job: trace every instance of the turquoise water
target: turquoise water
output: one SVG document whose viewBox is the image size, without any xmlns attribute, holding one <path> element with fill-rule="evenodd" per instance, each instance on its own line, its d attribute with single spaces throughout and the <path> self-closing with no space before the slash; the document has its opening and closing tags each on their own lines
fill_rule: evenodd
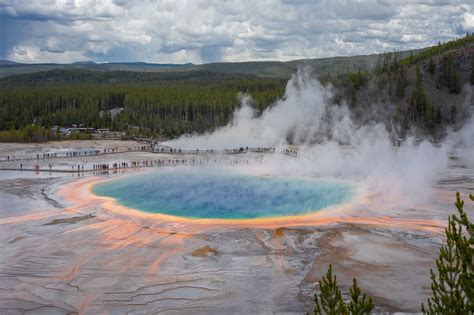
<svg viewBox="0 0 474 315">
<path fill-rule="evenodd" d="M 122 205 L 149 213 L 159 213 L 183 217 L 198 218 L 241 219 L 295 215 L 316 211 L 326 207 L 347 201 L 353 196 L 353 186 L 345 183 L 308 179 L 272 178 L 189 170 L 177 170 L 170 172 L 153 172 L 131 176 L 98 184 L 93 189 L 96 194 L 115 198 Z"/>
</svg>

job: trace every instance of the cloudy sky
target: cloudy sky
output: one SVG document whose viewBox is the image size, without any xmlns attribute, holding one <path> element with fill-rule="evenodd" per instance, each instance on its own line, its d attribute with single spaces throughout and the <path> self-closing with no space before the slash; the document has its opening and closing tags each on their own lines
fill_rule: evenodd
<svg viewBox="0 0 474 315">
<path fill-rule="evenodd" d="M 381 0 L 375 1 L 302 0 L 197 0 L 193 1 L 113 0 L 0 0 L 0 58 L 23 62 L 68 62 L 91 60 L 100 62 L 125 61 L 143 61 L 159 63 L 202 63 L 222 61 L 281 60 L 363 54 L 425 47 L 474 31 L 474 1 L 414 1 Z"/>
</svg>

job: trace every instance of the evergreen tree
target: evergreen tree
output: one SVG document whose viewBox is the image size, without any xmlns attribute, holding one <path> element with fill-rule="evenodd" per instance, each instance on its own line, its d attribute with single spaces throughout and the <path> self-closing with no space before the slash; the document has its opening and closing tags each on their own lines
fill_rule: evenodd
<svg viewBox="0 0 474 315">
<path fill-rule="evenodd" d="M 428 72 L 432 75 L 434 75 L 436 66 L 435 65 L 435 64 L 432 57 L 431 57 L 429 61 L 428 68 Z"/>
<path fill-rule="evenodd" d="M 366 296 L 366 294 L 362 293 L 361 289 L 358 287 L 356 278 L 353 278 L 353 284 L 351 288 L 350 287 L 350 292 L 351 300 L 348 305 L 348 310 L 350 314 L 359 315 L 365 314 L 369 314 L 373 310 L 374 306 L 373 302 L 371 298 Z"/>
<path fill-rule="evenodd" d="M 424 117 L 427 105 L 427 101 L 426 96 L 423 85 L 422 78 L 419 67 L 417 65 L 416 70 L 416 83 L 412 93 L 411 101 L 411 105 L 412 117 L 414 121 L 418 121 Z"/>
<path fill-rule="evenodd" d="M 338 314 L 347 315 L 357 315 L 370 314 L 374 307 L 372 299 L 365 294 L 359 287 L 355 278 L 353 280 L 353 284 L 350 290 L 350 301 L 346 304 L 342 298 L 342 294 L 337 284 L 336 275 L 333 274 L 332 269 L 332 265 L 329 265 L 328 271 L 319 284 L 320 288 L 320 294 L 315 294 L 314 299 L 315 307 L 314 314 L 340 315 Z"/>
<path fill-rule="evenodd" d="M 430 271 L 431 275 L 431 287 L 433 295 L 427 302 L 427 308 L 423 303 L 421 309 L 424 314 L 474 314 L 474 264 L 473 260 L 474 252 L 474 224 L 471 223 L 463 209 L 464 203 L 457 192 L 455 205 L 460 216 L 452 215 L 449 219 L 448 226 L 445 230 L 447 241 L 445 246 L 441 247 L 439 257 L 436 261 L 437 273 Z M 469 198 L 474 202 L 474 196 L 470 194 Z"/>
<path fill-rule="evenodd" d="M 457 107 L 453 104 L 452 103 L 450 110 L 450 120 L 451 124 L 455 124 L 457 119 Z"/>
<path fill-rule="evenodd" d="M 333 275 L 332 270 L 332 265 L 329 265 L 328 271 L 323 279 L 319 282 L 320 290 L 320 295 L 315 294 L 314 298 L 315 306 L 314 314 L 324 314 L 331 315 L 344 314 L 348 314 L 347 308 L 342 298 L 341 290 L 338 288 L 337 283 L 336 275 Z"/>
<path fill-rule="evenodd" d="M 427 103 L 425 107 L 425 111 L 424 120 L 425 125 L 428 129 L 432 129 L 434 127 L 435 113 L 436 115 L 435 111 L 430 103 Z"/>
<path fill-rule="evenodd" d="M 459 228 L 459 233 L 452 233 L 451 238 L 455 240 L 457 255 L 461 262 L 462 270 L 459 279 L 462 289 L 466 297 L 468 311 L 474 314 L 474 234 L 474 223 L 471 223 L 464 209 L 464 201 L 460 199 L 460 195 L 457 191 L 455 205 L 458 211 L 459 216 L 453 214 L 452 218 L 456 223 Z M 474 202 L 474 195 L 470 194 L 469 199 Z M 463 233 L 463 228 L 465 229 L 465 233 Z"/>
<path fill-rule="evenodd" d="M 402 64 L 397 73 L 396 90 L 396 95 L 399 99 L 400 98 L 404 97 L 405 93 L 405 89 L 407 85 L 407 81 L 406 72 L 405 66 Z"/>
<path fill-rule="evenodd" d="M 458 93 L 460 92 L 460 88 L 459 77 L 455 68 L 454 59 L 454 57 L 452 53 L 445 55 L 443 59 L 443 73 L 442 78 L 444 83 L 447 87 L 450 93 Z"/>
<path fill-rule="evenodd" d="M 442 122 L 442 118 L 441 109 L 438 107 L 437 107 L 435 112 L 435 116 L 434 121 L 437 125 L 440 125 Z"/>
<path fill-rule="evenodd" d="M 471 63 L 471 70 L 470 81 L 471 85 L 474 85 L 474 58 L 472 58 Z"/>
</svg>

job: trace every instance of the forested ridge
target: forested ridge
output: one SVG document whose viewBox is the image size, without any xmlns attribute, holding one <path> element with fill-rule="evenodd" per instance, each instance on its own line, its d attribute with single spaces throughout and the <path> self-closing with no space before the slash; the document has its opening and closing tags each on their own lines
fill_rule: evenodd
<svg viewBox="0 0 474 315">
<path fill-rule="evenodd" d="M 334 76 L 330 74 L 321 76 L 323 84 L 331 83 L 335 88 L 336 94 L 334 98 L 335 103 L 346 102 L 357 120 L 363 123 L 369 120 L 383 121 L 394 133 L 403 138 L 406 134 L 414 132 L 419 135 L 440 138 L 445 134 L 447 126 L 455 128 L 460 127 L 473 111 L 474 101 L 472 91 L 474 84 L 474 34 L 467 34 L 466 36 L 422 50 L 415 54 L 411 54 L 404 58 L 400 52 L 390 52 L 381 54 L 374 69 L 367 71 L 350 72 Z"/>
<path fill-rule="evenodd" d="M 197 76 L 195 80 L 165 80 L 152 82 L 132 83 L 67 83 L 47 84 L 41 83 L 23 86 L 9 86 L 0 89 L 0 131 L 20 130 L 34 123 L 45 128 L 50 128 L 57 125 L 69 127 L 73 124 L 96 128 L 108 128 L 112 130 L 125 131 L 129 134 L 144 136 L 158 136 L 171 137 L 190 132 L 202 132 L 226 124 L 229 120 L 233 111 L 240 104 L 239 93 L 249 93 L 253 99 L 253 106 L 261 112 L 272 103 L 283 95 L 286 80 L 254 78 L 243 76 L 213 74 L 212 78 Z M 121 107 L 123 111 L 112 119 L 108 110 Z M 101 74 L 93 73 L 93 77 L 104 78 Z M 35 77 L 47 74 L 30 74 Z M 67 75 L 76 77 L 76 73 Z M 8 133 L 3 133 L 4 139 Z M 89 73 L 84 75 L 91 77 Z"/>
<path fill-rule="evenodd" d="M 36 72 L 16 75 L 0 78 L 0 86 L 6 87 L 11 86 L 29 86 L 38 85 L 84 83 L 99 84 L 114 83 L 143 83 L 184 82 L 189 81 L 195 83 L 209 83 L 213 81 L 239 81 L 256 78 L 256 76 L 238 73 L 226 73 L 214 72 L 206 70 L 148 72 L 126 71 L 100 71 L 69 69 L 55 69 L 53 70 Z"/>
<path fill-rule="evenodd" d="M 9 76 L 0 79 L 0 141 L 43 141 L 60 138 L 58 134 L 51 132 L 51 126 L 69 127 L 73 125 L 122 131 L 130 135 L 171 138 L 186 133 L 208 131 L 228 123 L 233 112 L 240 105 L 239 96 L 243 92 L 252 96 L 254 106 L 259 113 L 283 96 L 287 79 L 280 76 L 261 77 L 243 73 L 210 71 L 205 69 L 152 72 L 114 71 L 95 71 L 75 69 L 57 69 Z M 414 128 L 423 134 L 439 137 L 447 125 L 454 125 L 465 116 L 466 97 L 462 92 L 462 86 L 474 84 L 474 36 L 469 34 L 464 37 L 410 54 L 398 52 L 380 54 L 374 68 L 367 71 L 367 64 L 355 72 L 353 63 L 346 73 L 336 72 L 315 73 L 324 84 L 331 84 L 335 90 L 334 104 L 347 103 L 358 121 L 383 120 L 402 136 Z M 118 115 L 111 115 L 110 109 L 124 108 Z M 218 64 L 220 70 L 226 65 Z M 358 60 L 366 60 L 354 56 Z"/>
</svg>

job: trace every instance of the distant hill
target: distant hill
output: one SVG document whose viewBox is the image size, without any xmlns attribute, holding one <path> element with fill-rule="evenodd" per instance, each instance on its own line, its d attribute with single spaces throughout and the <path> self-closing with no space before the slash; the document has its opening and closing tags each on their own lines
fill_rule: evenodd
<svg viewBox="0 0 474 315">
<path fill-rule="evenodd" d="M 112 84 L 135 83 L 171 83 L 179 81 L 195 84 L 200 82 L 238 80 L 252 79 L 257 77 L 252 75 L 239 73 L 229 73 L 215 72 L 203 69 L 199 70 L 177 71 L 125 71 L 121 70 L 105 71 L 97 71 L 86 69 L 69 69 L 55 69 L 46 71 L 18 74 L 0 78 L 0 86 L 14 86 L 23 87 L 35 85 L 66 84 Z"/>
<path fill-rule="evenodd" d="M 14 62 L 15 61 L 5 60 L 0 60 L 0 65 L 20 65 L 20 63 Z"/>
<path fill-rule="evenodd" d="M 81 65 L 79 64 L 86 65 L 92 65 L 90 64 L 94 65 L 97 63 L 93 61 L 78 61 L 76 62 L 71 63 L 74 65 Z"/>
<path fill-rule="evenodd" d="M 84 61 L 67 64 L 44 63 L 40 64 L 27 64 L 8 61 L 0 62 L 0 78 L 13 75 L 61 69 L 68 70 L 111 71 L 152 72 L 165 72 L 202 70 L 223 73 L 235 73 L 251 75 L 262 77 L 289 78 L 296 70 L 300 65 L 309 65 L 319 74 L 334 73 L 338 72 L 343 73 L 360 70 L 365 71 L 373 68 L 376 64 L 381 54 L 372 54 L 359 56 L 304 59 L 285 62 L 273 61 L 227 62 L 211 63 L 199 65 L 195 65 L 191 63 L 181 64 L 161 64 L 141 62 L 124 62 L 96 63 L 92 61 Z M 404 57 L 417 51 L 406 51 L 401 53 Z"/>
<path fill-rule="evenodd" d="M 140 62 L 108 63 L 96 63 L 92 61 L 85 61 L 68 64 L 43 63 L 35 64 L 18 63 L 6 60 L 0 62 L 0 78 L 13 75 L 31 73 L 61 69 L 66 70 L 79 70 L 102 71 L 129 71 L 144 72 L 171 71 L 181 69 L 190 69 L 194 66 L 191 64 L 159 64 Z"/>
</svg>

